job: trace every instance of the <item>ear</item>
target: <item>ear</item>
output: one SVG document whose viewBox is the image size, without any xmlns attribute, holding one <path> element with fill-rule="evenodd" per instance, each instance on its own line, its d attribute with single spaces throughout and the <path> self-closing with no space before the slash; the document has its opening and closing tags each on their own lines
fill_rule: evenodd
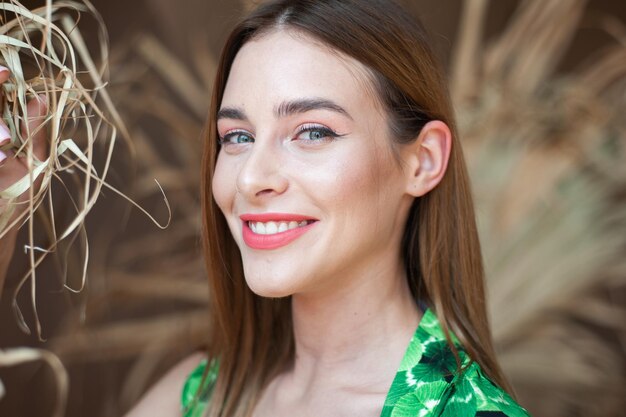
<svg viewBox="0 0 626 417">
<path fill-rule="evenodd" d="M 448 164 L 452 142 L 452 135 L 448 126 L 443 121 L 435 120 L 427 123 L 422 129 L 417 139 L 411 143 L 403 150 L 407 179 L 407 187 L 406 192 L 415 197 L 423 196 L 439 184 L 445 173 Z"/>
</svg>

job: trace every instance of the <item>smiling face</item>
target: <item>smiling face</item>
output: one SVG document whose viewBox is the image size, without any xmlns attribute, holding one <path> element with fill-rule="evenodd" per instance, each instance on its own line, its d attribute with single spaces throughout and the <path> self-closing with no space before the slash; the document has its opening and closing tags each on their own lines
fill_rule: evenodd
<svg viewBox="0 0 626 417">
<path fill-rule="evenodd" d="M 406 193 L 407 175 L 393 155 L 385 115 L 375 98 L 364 67 L 356 61 L 330 50 L 304 35 L 288 30 L 277 30 L 247 42 L 238 53 L 233 63 L 224 92 L 217 123 L 221 145 L 213 179 L 213 196 L 224 215 L 241 253 L 246 280 L 251 290 L 262 296 L 275 297 L 335 290 L 360 285 L 358 281 L 401 269 L 400 246 L 404 226 L 413 197 Z"/>
</svg>

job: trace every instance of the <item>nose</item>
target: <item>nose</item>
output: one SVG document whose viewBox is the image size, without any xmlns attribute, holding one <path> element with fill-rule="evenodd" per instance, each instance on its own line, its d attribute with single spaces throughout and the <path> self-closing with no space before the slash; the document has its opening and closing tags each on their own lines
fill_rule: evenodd
<svg viewBox="0 0 626 417">
<path fill-rule="evenodd" d="M 258 139 L 253 145 L 248 153 L 247 158 L 243 164 L 238 174 L 236 183 L 237 189 L 242 195 L 251 201 L 273 195 L 280 195 L 288 188 L 288 182 L 281 169 L 280 150 L 270 141 L 263 141 Z"/>
</svg>

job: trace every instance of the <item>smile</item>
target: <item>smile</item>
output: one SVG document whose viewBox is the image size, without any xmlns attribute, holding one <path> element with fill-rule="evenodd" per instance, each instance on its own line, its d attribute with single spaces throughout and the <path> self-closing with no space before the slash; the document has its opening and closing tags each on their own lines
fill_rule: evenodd
<svg viewBox="0 0 626 417">
<path fill-rule="evenodd" d="M 243 239 L 246 245 L 253 249 L 259 249 L 266 250 L 275 249 L 287 245 L 311 229 L 318 221 L 310 218 L 305 218 L 301 215 L 281 214 L 263 213 L 265 214 L 250 214 L 239 216 L 243 224 L 242 233 Z"/>
<path fill-rule="evenodd" d="M 267 235 L 271 235 L 284 232 L 288 230 L 292 230 L 299 227 L 303 227 L 309 224 L 307 220 L 299 222 L 294 221 L 290 221 L 276 222 L 272 221 L 264 223 L 265 222 L 255 222 L 249 221 L 247 222 L 249 227 L 254 233 L 258 234 Z"/>
</svg>

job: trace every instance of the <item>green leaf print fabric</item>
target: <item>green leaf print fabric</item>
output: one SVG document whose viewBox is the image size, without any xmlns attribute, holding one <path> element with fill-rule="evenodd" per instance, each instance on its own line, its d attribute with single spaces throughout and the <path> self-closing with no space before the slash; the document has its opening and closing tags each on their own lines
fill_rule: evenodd
<svg viewBox="0 0 626 417">
<path fill-rule="evenodd" d="M 203 375 L 207 366 L 207 361 L 203 360 L 200 364 L 188 377 L 183 387 L 181 400 L 182 406 L 182 412 L 184 417 L 202 417 L 210 397 L 216 379 L 219 366 L 216 361 L 211 363 L 207 376 L 203 384 Z M 199 390 L 202 383 L 204 389 Z"/>
<path fill-rule="evenodd" d="M 462 349 L 458 340 L 453 336 L 453 342 L 457 345 L 463 366 L 461 372 L 457 372 L 456 360 L 446 341 L 445 336 L 434 313 L 428 308 L 411 340 L 384 402 L 381 417 L 529 417 L 528 413 L 522 408 L 505 392 L 488 379 L 477 363 L 471 361 L 468 355 Z M 217 376 L 219 366 L 215 363 L 211 364 L 202 390 L 199 389 L 204 371 L 207 365 L 205 360 L 192 372 L 185 383 L 182 394 L 182 408 L 184 417 L 201 417 L 209 400 L 213 385 Z"/>
</svg>

